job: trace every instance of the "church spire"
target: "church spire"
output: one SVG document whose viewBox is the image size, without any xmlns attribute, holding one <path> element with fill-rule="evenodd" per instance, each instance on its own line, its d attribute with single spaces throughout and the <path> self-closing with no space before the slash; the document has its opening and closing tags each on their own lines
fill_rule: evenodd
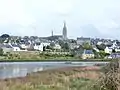
<svg viewBox="0 0 120 90">
<path fill-rule="evenodd" d="M 51 33 L 52 35 L 53 37 L 53 29 Z"/>
<path fill-rule="evenodd" d="M 67 38 L 67 31 L 66 22 L 64 21 L 63 33 L 63 39 L 66 40 Z"/>
<path fill-rule="evenodd" d="M 66 22 L 64 20 L 64 27 L 66 27 Z"/>
</svg>

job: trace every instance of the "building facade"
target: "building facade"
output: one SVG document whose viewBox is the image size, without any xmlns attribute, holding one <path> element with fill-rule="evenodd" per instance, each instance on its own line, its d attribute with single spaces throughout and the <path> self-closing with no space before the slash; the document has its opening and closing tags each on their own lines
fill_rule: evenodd
<svg viewBox="0 0 120 90">
<path fill-rule="evenodd" d="M 91 43 L 91 39 L 89 38 L 79 37 L 81 38 L 77 38 L 77 44 L 80 45 L 84 45 L 82 44 L 86 43 L 90 44 Z"/>
<path fill-rule="evenodd" d="M 95 57 L 95 56 L 92 50 L 84 50 L 83 54 L 82 55 L 82 59 L 90 59 Z"/>
</svg>

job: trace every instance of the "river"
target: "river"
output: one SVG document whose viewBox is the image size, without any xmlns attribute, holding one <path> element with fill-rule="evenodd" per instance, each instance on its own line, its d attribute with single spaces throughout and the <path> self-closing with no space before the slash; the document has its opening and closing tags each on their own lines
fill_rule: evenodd
<svg viewBox="0 0 120 90">
<path fill-rule="evenodd" d="M 0 79 L 10 78 L 19 77 L 23 77 L 27 75 L 27 73 L 35 72 L 40 71 L 51 69 L 55 69 L 63 67 L 69 67 L 84 66 L 92 66 L 96 64 L 103 64 L 103 65 L 107 63 L 110 63 L 108 62 L 4 62 L 0 63 Z"/>
</svg>

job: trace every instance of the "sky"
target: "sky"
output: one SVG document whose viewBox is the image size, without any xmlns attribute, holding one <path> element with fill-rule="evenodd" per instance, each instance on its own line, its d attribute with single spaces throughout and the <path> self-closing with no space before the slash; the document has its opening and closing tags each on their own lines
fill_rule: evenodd
<svg viewBox="0 0 120 90">
<path fill-rule="evenodd" d="M 0 34 L 2 34 L 6 33 L 11 35 L 20 36 L 39 36 L 41 37 L 46 36 L 50 36 L 53 29 L 54 35 L 58 35 L 62 34 L 63 24 L 64 21 L 66 21 L 68 36 L 70 38 L 74 38 L 83 36 L 88 37 L 94 37 L 94 38 L 98 37 L 105 38 L 109 38 L 120 39 L 120 11 L 119 13 L 120 7 L 120 1 L 118 0 L 0 0 Z"/>
</svg>

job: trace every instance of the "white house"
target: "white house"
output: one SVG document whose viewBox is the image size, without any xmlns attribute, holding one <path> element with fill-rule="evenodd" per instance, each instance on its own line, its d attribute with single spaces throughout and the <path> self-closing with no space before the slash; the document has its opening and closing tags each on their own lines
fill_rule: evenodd
<svg viewBox="0 0 120 90">
<path fill-rule="evenodd" d="M 106 47 L 104 51 L 105 51 L 105 53 L 111 54 L 113 49 L 112 47 Z"/>
<path fill-rule="evenodd" d="M 117 46 L 116 42 L 115 41 L 111 47 L 113 48 L 116 48 Z"/>
<path fill-rule="evenodd" d="M 118 47 L 116 48 L 115 49 L 116 52 L 120 52 L 120 47 Z"/>
<path fill-rule="evenodd" d="M 97 41 L 97 45 L 100 45 L 104 42 L 99 41 L 98 43 Z"/>
<path fill-rule="evenodd" d="M 27 49 L 27 46 L 24 44 L 19 45 L 22 47 L 20 48 Z"/>
<path fill-rule="evenodd" d="M 13 47 L 13 51 L 20 51 L 22 50 L 18 47 Z"/>
<path fill-rule="evenodd" d="M 13 44 L 9 43 L 9 44 L 13 49 L 13 51 L 20 51 L 21 50 L 19 45 L 15 44 Z"/>
<path fill-rule="evenodd" d="M 44 46 L 50 46 L 50 43 L 46 43 L 42 42 L 41 44 Z"/>
<path fill-rule="evenodd" d="M 92 48 L 97 52 L 99 52 L 99 49 L 95 48 Z"/>
<path fill-rule="evenodd" d="M 36 50 L 43 51 L 44 44 L 43 46 L 43 44 L 37 45 L 35 43 L 34 49 Z"/>
<path fill-rule="evenodd" d="M 61 46 L 59 44 L 55 44 L 54 49 L 61 49 Z"/>
</svg>

